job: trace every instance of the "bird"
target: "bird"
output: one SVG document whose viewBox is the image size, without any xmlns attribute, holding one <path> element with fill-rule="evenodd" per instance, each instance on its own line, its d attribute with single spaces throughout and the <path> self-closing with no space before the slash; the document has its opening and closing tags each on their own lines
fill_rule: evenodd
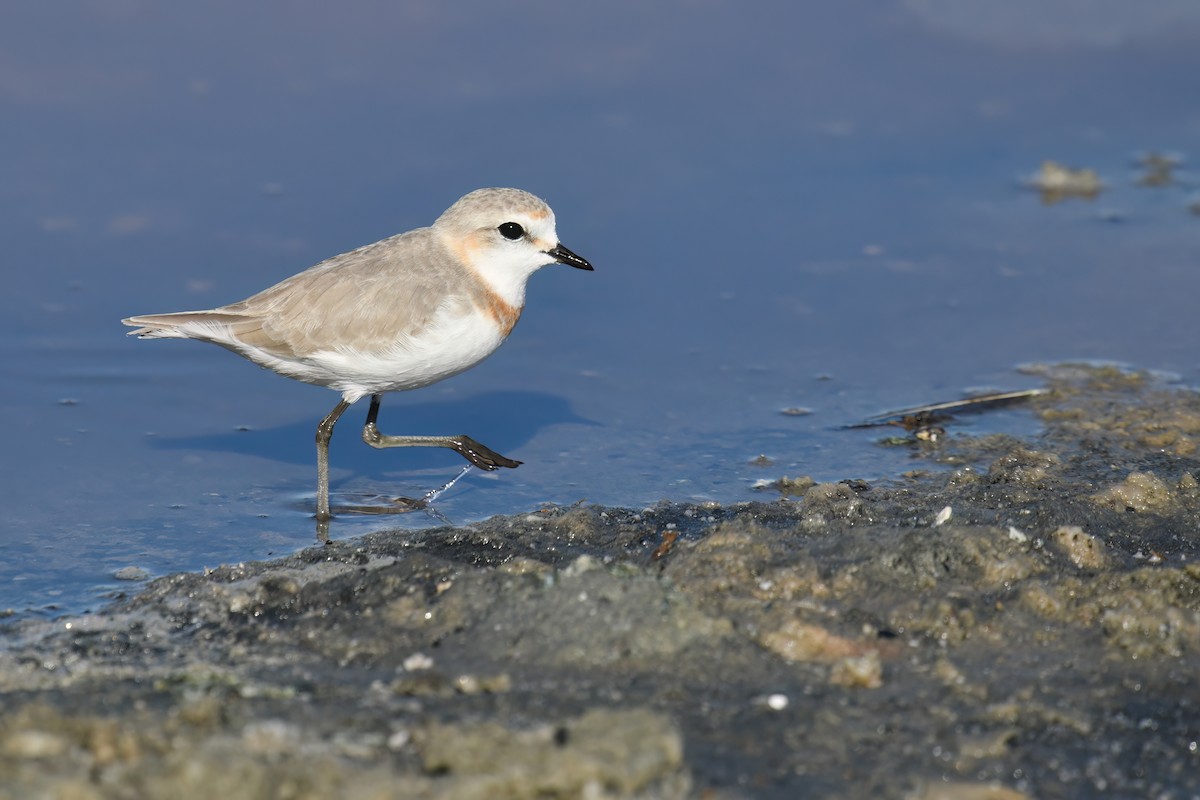
<svg viewBox="0 0 1200 800">
<path fill-rule="evenodd" d="M 377 425 L 382 394 L 425 387 L 465 371 L 488 357 L 510 335 L 524 308 L 527 279 L 538 269 L 556 263 L 591 272 L 594 266 L 558 241 L 555 216 L 547 202 L 529 192 L 511 188 L 482 188 L 462 196 L 429 226 L 401 233 L 327 259 L 244 300 L 213 309 L 132 316 L 121 321 L 136 328 L 127 335 L 145 339 L 184 338 L 217 344 L 276 374 L 339 391 L 342 397 L 316 428 L 318 481 L 316 519 L 326 523 L 330 518 L 328 446 L 338 419 L 355 402 L 370 395 L 370 405 L 361 438 L 374 448 L 429 446 L 451 448 L 479 469 L 516 468 L 521 462 L 505 457 L 465 435 L 383 435 Z"/>
</svg>

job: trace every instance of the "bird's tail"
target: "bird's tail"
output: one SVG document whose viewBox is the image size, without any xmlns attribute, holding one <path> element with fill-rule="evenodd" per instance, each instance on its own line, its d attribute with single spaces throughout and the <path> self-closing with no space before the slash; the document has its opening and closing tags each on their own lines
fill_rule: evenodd
<svg viewBox="0 0 1200 800">
<path fill-rule="evenodd" d="M 137 327 L 127 335 L 143 338 L 196 338 L 197 326 L 223 326 L 245 318 L 238 315 L 216 310 L 192 311 L 134 316 L 121 320 L 124 325 Z"/>
</svg>

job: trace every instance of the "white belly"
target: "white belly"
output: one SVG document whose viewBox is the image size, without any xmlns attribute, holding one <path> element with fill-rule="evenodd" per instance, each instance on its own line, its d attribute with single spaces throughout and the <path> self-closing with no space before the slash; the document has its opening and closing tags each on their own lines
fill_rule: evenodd
<svg viewBox="0 0 1200 800">
<path fill-rule="evenodd" d="M 426 386 L 464 371 L 490 355 L 505 340 L 493 320 L 481 314 L 441 315 L 418 336 L 402 338 L 389 347 L 366 351 L 347 346 L 306 354 L 302 359 L 290 360 L 275 359 L 262 353 L 245 353 L 254 361 L 281 374 L 306 382 L 329 387 L 341 391 L 347 401 L 353 402 L 369 394 L 407 390 Z"/>
</svg>

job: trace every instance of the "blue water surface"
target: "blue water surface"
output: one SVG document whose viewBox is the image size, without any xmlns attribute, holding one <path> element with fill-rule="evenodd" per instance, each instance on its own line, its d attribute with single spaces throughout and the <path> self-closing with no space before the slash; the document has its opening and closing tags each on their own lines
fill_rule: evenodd
<svg viewBox="0 0 1200 800">
<path fill-rule="evenodd" d="M 661 500 L 755 500 L 754 482 L 783 475 L 888 480 L 913 466 L 908 450 L 875 446 L 877 434 L 838 427 L 884 409 L 956 397 L 971 389 L 1036 386 L 1017 364 L 1068 359 L 1105 359 L 1197 378 L 1200 200 L 1186 157 L 1200 153 L 1200 10 L 1192 3 L 922 1 L 781 3 L 270 3 L 65 2 L 9 5 L 0 14 L 0 242 L 3 450 L 0 609 L 52 615 L 98 608 L 111 593 L 135 587 L 112 576 L 131 565 L 154 575 L 288 553 L 314 542 L 314 428 L 338 396 L 267 373 L 218 348 L 193 342 L 128 340 L 119 319 L 132 314 L 212 307 L 240 299 L 328 256 L 431 221 L 460 195 L 479 186 L 517 185 L 553 204 L 563 243 L 595 263 L 595 273 L 548 267 L 531 280 L 525 314 L 510 340 L 485 364 L 441 384 L 385 400 L 380 427 L 390 433 L 466 433 L 525 464 L 519 470 L 469 474 L 436 505 L 454 523 L 580 501 L 640 507 Z M 335 503 L 424 491 L 451 479 L 463 462 L 449 450 L 370 450 L 357 438 L 365 406 L 344 416 L 332 452 Z M 1050 202 L 1020 185 L 1046 159 L 1097 170 L 1107 187 L 1097 198 Z M 337 518 L 329 534 L 342 539 L 382 527 L 439 525 L 431 514 Z M 1138 155 L 1153 151 L 1185 157 L 1165 186 L 1141 186 Z M 975 425 L 1034 424 L 1014 411 Z"/>
</svg>

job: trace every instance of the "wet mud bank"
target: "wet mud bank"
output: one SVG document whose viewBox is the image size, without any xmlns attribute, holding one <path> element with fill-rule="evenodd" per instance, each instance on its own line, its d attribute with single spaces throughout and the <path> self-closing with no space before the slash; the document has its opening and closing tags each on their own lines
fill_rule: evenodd
<svg viewBox="0 0 1200 800">
<path fill-rule="evenodd" d="M 816 484 L 789 475 L 759 501 L 727 507 L 665 503 L 648 509 L 550 508 L 461 528 L 386 532 L 306 550 L 289 558 L 166 577 L 94 616 L 7 624 L 0 659 L 0 797 L 447 798 L 558 797 L 886 797 L 909 798 L 1192 797 L 1200 789 L 1200 394 L 1117 369 L 1057 367 L 1044 373 L 1050 391 L 1028 405 L 1045 425 L 1036 438 L 950 435 L 913 443 L 914 471 L 888 485 Z"/>
</svg>

